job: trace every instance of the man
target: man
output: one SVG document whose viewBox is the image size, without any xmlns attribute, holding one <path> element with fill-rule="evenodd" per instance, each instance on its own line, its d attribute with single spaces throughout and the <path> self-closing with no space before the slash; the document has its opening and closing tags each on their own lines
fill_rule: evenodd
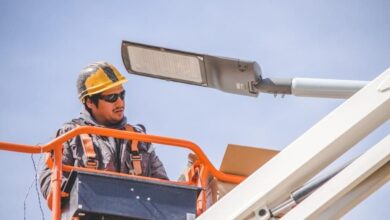
<svg viewBox="0 0 390 220">
<path fill-rule="evenodd" d="M 91 135 L 83 134 L 65 142 L 63 145 L 63 164 L 117 172 L 133 174 L 158 178 L 163 179 L 168 179 L 166 172 L 161 162 L 155 153 L 150 143 L 141 142 L 137 144 L 121 139 L 96 135 Z M 86 125 L 117 129 L 122 130 L 127 130 L 144 133 L 145 129 L 142 125 L 132 126 L 128 125 L 124 115 L 125 105 L 125 90 L 121 85 L 127 81 L 114 66 L 106 62 L 98 62 L 85 67 L 79 75 L 77 82 L 77 87 L 80 100 L 84 105 L 84 109 L 79 118 L 74 119 L 69 122 L 64 124 L 62 128 L 58 130 L 56 137 L 61 135 L 77 127 Z M 49 194 L 51 187 L 50 169 L 46 165 L 40 174 L 41 192 L 46 199 Z M 66 181 L 69 173 L 63 173 L 64 184 Z"/>
</svg>

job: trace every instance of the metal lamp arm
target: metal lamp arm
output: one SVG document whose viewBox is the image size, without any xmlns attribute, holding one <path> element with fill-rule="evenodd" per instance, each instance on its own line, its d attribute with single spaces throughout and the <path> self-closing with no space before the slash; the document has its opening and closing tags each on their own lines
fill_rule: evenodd
<svg viewBox="0 0 390 220">
<path fill-rule="evenodd" d="M 276 95 L 278 94 L 285 95 L 291 95 L 309 97 L 336 98 L 342 99 L 346 99 L 350 97 L 355 93 L 366 85 L 370 81 L 344 80 L 326 79 L 304 78 L 266 78 L 261 80 L 255 84 L 255 88 L 257 88 L 258 92 L 269 93 Z"/>
</svg>

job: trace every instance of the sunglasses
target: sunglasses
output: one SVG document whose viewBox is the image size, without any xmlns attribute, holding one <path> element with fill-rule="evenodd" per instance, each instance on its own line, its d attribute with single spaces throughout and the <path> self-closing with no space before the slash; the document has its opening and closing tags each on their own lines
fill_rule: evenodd
<svg viewBox="0 0 390 220">
<path fill-rule="evenodd" d="M 123 100 L 124 100 L 125 94 L 125 90 L 119 93 L 117 93 L 106 95 L 99 95 L 99 99 L 101 99 L 107 102 L 112 103 L 116 102 L 119 97 Z"/>
</svg>

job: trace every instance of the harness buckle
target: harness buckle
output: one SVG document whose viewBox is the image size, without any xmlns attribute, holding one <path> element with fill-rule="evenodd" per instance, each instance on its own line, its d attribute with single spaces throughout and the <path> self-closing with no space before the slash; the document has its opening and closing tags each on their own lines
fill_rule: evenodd
<svg viewBox="0 0 390 220">
<path fill-rule="evenodd" d="M 93 158 L 88 158 L 86 163 L 85 166 L 86 168 L 97 169 L 99 165 L 99 161 L 97 159 Z"/>
<path fill-rule="evenodd" d="M 142 155 L 138 153 L 139 154 L 130 154 L 130 157 L 131 161 L 141 161 L 142 159 Z"/>
</svg>

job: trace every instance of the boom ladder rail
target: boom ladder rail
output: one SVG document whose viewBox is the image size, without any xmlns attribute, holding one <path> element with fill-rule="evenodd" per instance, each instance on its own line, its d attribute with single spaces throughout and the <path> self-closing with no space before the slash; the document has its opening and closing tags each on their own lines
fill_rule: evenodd
<svg viewBox="0 0 390 220">
<path fill-rule="evenodd" d="M 277 155 L 247 178 L 228 194 L 202 214 L 198 219 L 271 219 L 270 208 L 279 204 L 295 189 L 302 185 L 379 126 L 390 118 L 390 69 L 388 69 L 330 113 L 305 133 L 289 145 Z M 389 180 L 389 174 L 381 175 L 389 170 L 389 157 L 390 137 L 388 136 L 356 160 L 310 196 L 286 215 L 284 219 L 315 219 L 330 216 L 340 216 Z M 374 188 L 365 191 L 370 185 Z"/>
</svg>

